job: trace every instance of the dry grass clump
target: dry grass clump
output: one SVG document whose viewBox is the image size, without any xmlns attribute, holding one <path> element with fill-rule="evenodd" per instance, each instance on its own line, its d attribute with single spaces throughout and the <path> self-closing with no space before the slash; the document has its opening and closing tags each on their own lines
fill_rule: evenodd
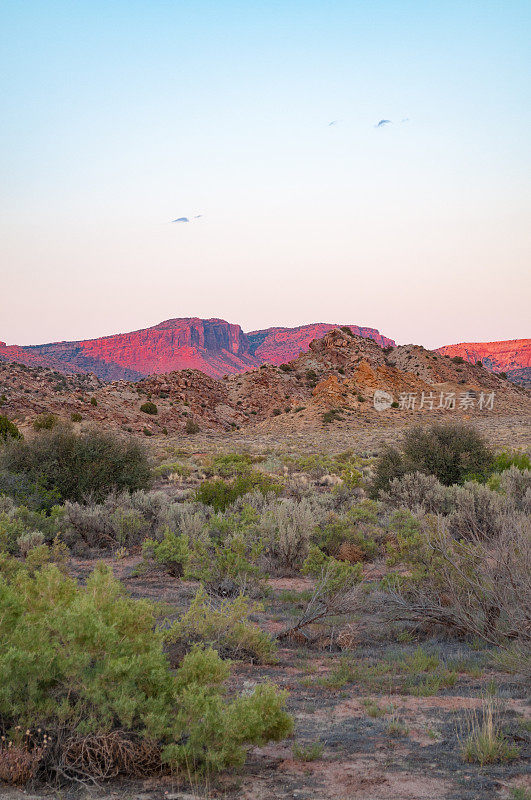
<svg viewBox="0 0 531 800">
<path fill-rule="evenodd" d="M 479 711 L 475 710 L 468 715 L 462 730 L 458 736 L 461 754 L 465 761 L 484 765 L 518 758 L 519 750 L 515 745 L 508 742 L 501 729 L 500 720 L 501 709 L 498 701 L 492 697 L 485 697 Z"/>
</svg>

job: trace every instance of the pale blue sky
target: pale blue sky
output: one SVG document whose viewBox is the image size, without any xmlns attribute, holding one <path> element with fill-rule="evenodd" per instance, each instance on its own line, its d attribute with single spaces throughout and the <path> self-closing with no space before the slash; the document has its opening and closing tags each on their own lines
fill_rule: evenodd
<svg viewBox="0 0 531 800">
<path fill-rule="evenodd" d="M 2 97 L 1 156 L 2 292 L 0 296 L 0 340 L 20 344 L 87 337 L 135 329 L 177 316 L 223 317 L 248 329 L 326 320 L 371 325 L 399 341 L 436 346 L 455 341 L 529 337 L 530 102 L 530 2 L 371 1 L 357 2 L 213 2 L 4 0 L 0 7 Z M 171 225 L 170 219 L 204 214 L 189 224 Z M 378 130 L 373 126 L 384 117 L 397 123 Z"/>
</svg>

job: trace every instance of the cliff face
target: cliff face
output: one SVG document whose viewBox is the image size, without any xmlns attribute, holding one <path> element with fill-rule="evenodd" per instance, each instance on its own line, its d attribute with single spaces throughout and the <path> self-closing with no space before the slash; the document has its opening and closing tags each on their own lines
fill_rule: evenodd
<svg viewBox="0 0 531 800">
<path fill-rule="evenodd" d="M 81 429 L 92 424 L 142 435 L 186 434 L 191 420 L 203 431 L 224 431 L 241 430 L 294 432 L 326 428 L 325 414 L 332 410 L 337 418 L 336 425 L 360 427 L 417 421 L 423 424 L 442 419 L 485 418 L 485 414 L 528 414 L 530 393 L 480 365 L 467 363 L 455 363 L 449 358 L 414 345 L 400 346 L 387 353 L 372 340 L 336 329 L 313 341 L 309 349 L 287 364 L 280 366 L 265 364 L 259 368 L 217 379 L 191 369 L 152 375 L 134 383 L 123 380 L 107 383 L 92 375 L 58 376 L 56 371 L 40 367 L 35 369 L 15 364 L 0 364 L 0 392 L 3 412 L 26 432 L 38 414 L 52 412 L 65 421 L 76 415 Z M 376 390 L 387 392 L 398 402 L 402 396 L 416 398 L 417 405 L 379 410 L 374 407 L 373 397 Z M 482 393 L 491 395 L 495 403 L 490 411 L 483 411 L 478 400 Z M 436 405 L 446 392 L 456 398 L 455 408 Z M 157 414 L 149 415 L 141 410 L 147 398 L 155 402 Z M 422 409 L 419 402 L 424 393 L 436 406 Z M 461 407 L 460 402 L 464 396 L 472 399 L 472 404 Z M 233 346 L 238 347 L 239 336 L 236 330 Z M 216 346 L 228 343 L 223 339 L 215 339 Z M 199 351 L 199 342 L 189 345 Z"/>
<path fill-rule="evenodd" d="M 531 339 L 519 339 L 493 342 L 463 343 L 441 347 L 436 352 L 453 357 L 459 356 L 472 363 L 479 361 L 488 369 L 494 372 L 505 372 L 509 377 L 517 382 L 531 378 Z"/>
<path fill-rule="evenodd" d="M 324 337 L 326 333 L 342 326 L 326 323 L 316 323 L 294 328 L 276 327 L 251 332 L 247 334 L 250 344 L 250 351 L 263 363 L 271 363 L 276 365 L 287 362 L 297 357 L 300 353 L 309 350 L 310 342 Z M 381 335 L 377 329 L 352 325 L 346 325 L 353 333 L 364 338 L 370 338 L 382 347 L 397 346 L 393 340 Z"/>
<path fill-rule="evenodd" d="M 23 346 L 0 344 L 0 361 L 18 362 L 30 366 L 42 366 L 66 373 L 93 373 L 105 381 L 120 380 L 137 381 L 148 375 L 159 374 L 186 369 L 196 369 L 212 377 L 242 373 L 266 362 L 278 364 L 291 360 L 307 349 L 313 339 L 320 338 L 336 326 L 328 324 L 309 325 L 298 328 L 274 328 L 246 335 L 239 325 L 229 323 L 221 319 L 178 318 L 165 321 L 155 326 L 128 333 L 74 342 L 59 342 L 41 345 Z M 394 343 L 382 336 L 374 329 L 349 326 L 355 334 L 372 338 L 383 346 Z"/>
<path fill-rule="evenodd" d="M 66 372 L 92 372 L 106 380 L 137 380 L 149 374 L 155 374 L 190 368 L 199 370 L 213 377 L 241 372 L 259 365 L 255 358 L 250 354 L 248 341 L 240 327 L 220 319 L 203 320 L 196 318 L 166 320 L 156 326 L 129 333 L 76 342 L 63 342 L 25 347 L 0 347 L 0 357 L 32 365 L 39 363 Z"/>
</svg>

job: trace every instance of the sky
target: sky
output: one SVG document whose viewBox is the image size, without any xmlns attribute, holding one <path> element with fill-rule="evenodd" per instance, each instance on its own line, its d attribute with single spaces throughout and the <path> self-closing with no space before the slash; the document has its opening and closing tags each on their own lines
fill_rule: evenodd
<svg viewBox="0 0 531 800">
<path fill-rule="evenodd" d="M 217 317 L 240 324 L 244 330 L 321 321 L 373 326 L 400 343 L 416 342 L 431 347 L 462 341 L 487 341 L 529 337 L 531 226 L 530 3 L 498 0 L 251 1 L 89 0 L 3 0 L 0 6 L 0 238 L 0 340 L 16 345 L 87 338 L 143 328 L 173 317 Z M 188 223 L 171 223 L 175 218 L 202 214 Z M 382 118 L 394 124 L 375 127 Z"/>
</svg>

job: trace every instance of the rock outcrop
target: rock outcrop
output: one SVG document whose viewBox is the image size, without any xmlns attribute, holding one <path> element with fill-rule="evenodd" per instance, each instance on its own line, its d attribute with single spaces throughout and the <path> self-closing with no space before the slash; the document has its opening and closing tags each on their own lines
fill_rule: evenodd
<svg viewBox="0 0 531 800">
<path fill-rule="evenodd" d="M 356 335 L 373 340 L 382 347 L 396 346 L 394 341 L 380 334 L 377 329 L 349 324 L 344 326 L 325 323 L 315 323 L 292 328 L 284 327 L 274 327 L 247 333 L 251 352 L 262 363 L 281 364 L 292 360 L 309 349 L 310 342 L 317 339 L 321 339 L 327 332 L 339 328 L 348 328 Z"/>
</svg>

